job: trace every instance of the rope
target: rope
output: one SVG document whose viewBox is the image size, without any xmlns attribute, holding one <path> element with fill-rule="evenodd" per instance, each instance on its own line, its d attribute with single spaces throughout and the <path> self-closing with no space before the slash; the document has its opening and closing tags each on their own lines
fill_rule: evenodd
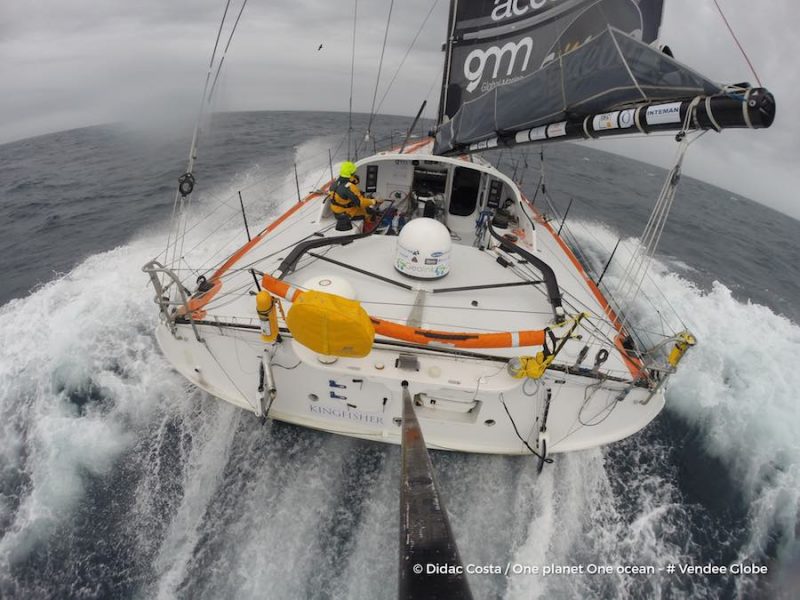
<svg viewBox="0 0 800 600">
<path fill-rule="evenodd" d="M 553 459 L 548 457 L 543 456 L 534 450 L 529 444 L 521 435 L 513 418 L 506 404 L 502 392 L 500 395 L 500 399 L 506 413 L 510 420 L 515 433 L 520 440 L 531 453 L 544 462 L 549 464 L 553 463 Z"/>
<path fill-rule="evenodd" d="M 721 7 L 717 0 L 713 0 L 714 3 L 720 15 L 728 30 L 743 56 L 756 80 L 760 88 L 763 87 L 760 79 L 748 55 L 734 32 Z"/>
<path fill-rule="evenodd" d="M 604 380 L 599 380 L 597 383 L 587 387 L 584 392 L 584 399 L 577 415 L 577 419 L 581 426 L 586 427 L 592 427 L 601 425 L 605 420 L 609 418 L 611 414 L 619 403 L 616 397 L 612 396 L 607 404 L 586 421 L 584 421 L 583 414 L 594 394 L 602 387 Z M 589 388 L 593 388 L 590 394 Z"/>
<path fill-rule="evenodd" d="M 701 133 L 690 140 L 687 133 L 693 115 L 699 102 L 699 96 L 692 103 L 686 115 L 682 128 L 677 137 L 681 142 L 672 168 L 668 174 L 661 192 L 642 235 L 639 249 L 633 253 L 626 269 L 621 288 L 620 296 L 624 302 L 629 294 L 626 313 L 630 311 L 640 291 L 659 243 L 674 200 L 680 176 L 682 163 L 689 146 L 706 132 Z M 629 323 L 629 316 L 625 313 L 622 317 L 623 326 Z"/>
<path fill-rule="evenodd" d="M 578 311 L 579 307 L 584 311 L 588 310 L 600 324 L 596 324 L 588 320 L 584 322 L 586 333 L 593 339 L 601 343 L 605 343 L 611 348 L 615 348 L 615 342 L 611 335 L 616 336 L 615 323 L 622 322 L 621 317 L 625 314 L 619 309 L 620 303 L 615 300 L 609 291 L 605 292 L 606 297 L 611 301 L 618 319 L 612 319 L 610 313 L 602 315 L 596 313 L 590 309 L 580 300 L 565 291 L 564 296 L 565 305 L 572 311 Z M 578 240 L 569 228 L 565 226 L 565 230 L 569 242 L 576 254 L 585 266 L 589 264 Z M 683 322 L 679 315 L 647 271 L 642 275 L 649 280 L 664 299 L 678 321 Z M 565 271 L 571 275 L 577 282 L 582 283 L 560 254 L 556 253 L 553 257 L 556 261 L 565 266 Z M 558 212 L 553 205 L 552 198 L 545 188 L 543 195 L 545 203 L 549 206 L 551 212 L 558 218 Z M 545 177 L 543 160 L 540 167 L 540 177 L 536 187 L 538 193 Z M 655 308 L 655 304 L 644 292 L 640 290 L 650 304 Z M 638 341 L 639 335 L 629 327 L 629 333 L 633 334 Z M 644 348 L 645 344 L 639 343 L 639 348 Z M 662 337 L 667 337 L 663 334 L 653 334 Z M 587 230 L 590 235 L 597 239 L 591 232 Z M 600 247 L 605 246 L 598 240 Z M 541 152 L 539 159 L 544 159 Z"/>
</svg>

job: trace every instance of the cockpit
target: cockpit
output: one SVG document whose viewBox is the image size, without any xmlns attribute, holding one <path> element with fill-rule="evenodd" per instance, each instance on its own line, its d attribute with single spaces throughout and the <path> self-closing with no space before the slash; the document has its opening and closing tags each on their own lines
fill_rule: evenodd
<svg viewBox="0 0 800 600">
<path fill-rule="evenodd" d="M 420 158 L 406 155 L 392 154 L 373 157 L 359 164 L 360 188 L 365 195 L 385 200 L 370 226 L 375 234 L 399 235 L 406 223 L 420 217 L 432 218 L 445 225 L 455 243 L 482 246 L 489 240 L 486 230 L 489 223 L 504 234 L 516 230 L 525 235 L 520 226 L 521 207 L 518 189 L 509 178 L 488 166 L 444 157 Z M 322 218 L 333 216 L 326 203 Z"/>
</svg>

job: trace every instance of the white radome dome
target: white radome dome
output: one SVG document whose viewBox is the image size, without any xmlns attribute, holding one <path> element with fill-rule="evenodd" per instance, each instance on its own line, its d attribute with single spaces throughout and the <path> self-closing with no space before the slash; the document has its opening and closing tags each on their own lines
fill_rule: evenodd
<svg viewBox="0 0 800 600">
<path fill-rule="evenodd" d="M 414 219 L 405 225 L 398 236 L 395 259 L 395 268 L 402 273 L 412 277 L 426 279 L 434 279 L 444 277 L 449 272 L 450 264 L 450 255 L 452 243 L 449 231 L 442 223 L 434 219 L 422 217 Z"/>
</svg>

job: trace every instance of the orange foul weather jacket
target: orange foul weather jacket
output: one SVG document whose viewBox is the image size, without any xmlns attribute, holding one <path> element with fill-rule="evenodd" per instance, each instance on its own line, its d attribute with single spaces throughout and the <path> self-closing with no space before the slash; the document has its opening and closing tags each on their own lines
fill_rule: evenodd
<svg viewBox="0 0 800 600">
<path fill-rule="evenodd" d="M 377 202 L 364 196 L 358 187 L 355 178 L 339 177 L 331 188 L 330 197 L 330 203 L 331 209 L 334 214 L 346 214 L 352 218 L 366 216 L 366 211 L 367 207 L 372 206 Z"/>
</svg>

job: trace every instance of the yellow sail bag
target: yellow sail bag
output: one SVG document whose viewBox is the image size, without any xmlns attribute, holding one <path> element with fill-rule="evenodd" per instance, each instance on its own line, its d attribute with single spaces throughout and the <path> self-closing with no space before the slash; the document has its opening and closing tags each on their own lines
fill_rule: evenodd
<svg viewBox="0 0 800 600">
<path fill-rule="evenodd" d="M 286 316 L 287 325 L 294 338 L 303 345 L 320 354 L 342 357 L 363 357 L 370 353 L 374 340 L 374 328 L 368 315 L 359 302 L 324 292 L 310 290 L 303 293 L 292 305 Z"/>
</svg>

